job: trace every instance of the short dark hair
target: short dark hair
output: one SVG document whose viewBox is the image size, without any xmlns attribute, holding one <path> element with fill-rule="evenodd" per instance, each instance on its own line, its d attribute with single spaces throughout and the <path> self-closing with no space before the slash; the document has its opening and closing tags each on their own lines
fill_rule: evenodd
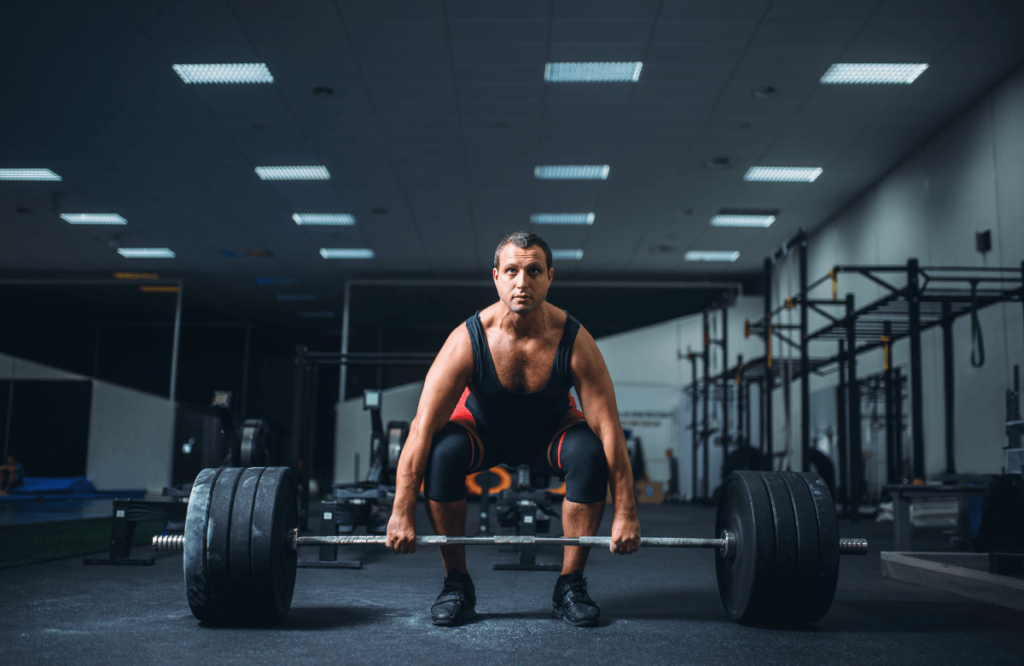
<svg viewBox="0 0 1024 666">
<path fill-rule="evenodd" d="M 501 239 L 495 251 L 494 258 L 494 268 L 499 269 L 499 257 L 504 247 L 510 244 L 522 249 L 526 249 L 533 246 L 538 246 L 543 250 L 547 264 L 546 269 L 552 268 L 552 253 L 550 247 L 544 239 L 538 235 L 528 232 L 518 231 L 507 235 Z"/>
</svg>

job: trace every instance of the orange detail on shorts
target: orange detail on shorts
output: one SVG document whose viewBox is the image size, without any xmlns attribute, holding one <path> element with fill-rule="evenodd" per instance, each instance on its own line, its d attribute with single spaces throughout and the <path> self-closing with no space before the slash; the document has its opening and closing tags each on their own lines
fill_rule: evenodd
<svg viewBox="0 0 1024 666">
<path fill-rule="evenodd" d="M 562 468 L 560 460 L 560 455 L 563 441 L 568 431 L 567 429 L 565 432 L 563 432 L 559 440 L 557 452 L 557 458 L 559 470 L 563 469 Z"/>
</svg>

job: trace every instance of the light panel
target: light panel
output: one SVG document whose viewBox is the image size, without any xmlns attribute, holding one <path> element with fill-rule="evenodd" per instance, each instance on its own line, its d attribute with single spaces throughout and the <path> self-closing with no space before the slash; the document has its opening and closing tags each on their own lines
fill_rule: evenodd
<svg viewBox="0 0 1024 666">
<path fill-rule="evenodd" d="M 70 224 L 77 225 L 126 225 L 127 221 L 121 216 L 117 214 L 61 214 L 60 217 Z"/>
<path fill-rule="evenodd" d="M 771 226 L 777 218 L 773 215 L 735 214 L 717 214 L 711 220 L 711 225 L 717 227 L 747 227 L 766 228 Z"/>
<path fill-rule="evenodd" d="M 530 218 L 531 223 L 535 224 L 550 225 L 592 225 L 595 219 L 595 213 L 550 213 L 532 214 Z"/>
<path fill-rule="evenodd" d="M 814 182 L 824 170 L 818 167 L 768 167 L 756 166 L 749 168 L 744 177 L 745 181 L 762 182 Z"/>
<path fill-rule="evenodd" d="M 332 311 L 303 311 L 298 313 L 298 316 L 304 318 L 316 318 L 320 319 L 333 318 L 336 316 L 336 313 Z"/>
<path fill-rule="evenodd" d="M 606 180 L 610 171 L 610 165 L 543 165 L 535 167 L 534 175 L 536 179 L 567 180 Z"/>
<path fill-rule="evenodd" d="M 313 294 L 278 294 L 276 297 L 278 301 L 288 302 L 301 301 L 313 301 L 317 300 L 317 296 Z"/>
<path fill-rule="evenodd" d="M 583 256 L 583 249 L 552 249 L 552 259 L 567 260 L 581 260 Z"/>
<path fill-rule="evenodd" d="M 61 177 L 48 169 L 34 168 L 6 168 L 0 170 L 0 181 L 62 181 Z"/>
<path fill-rule="evenodd" d="M 685 261 L 715 262 L 735 262 L 740 256 L 740 251 L 689 251 L 685 253 Z"/>
<path fill-rule="evenodd" d="M 545 65 L 544 76 L 545 81 L 554 82 L 634 82 L 638 81 L 643 64 L 639 62 L 550 62 Z"/>
<path fill-rule="evenodd" d="M 290 284 L 295 284 L 299 283 L 299 279 L 295 278 L 264 277 L 256 277 L 255 280 L 257 284 L 263 285 Z"/>
<path fill-rule="evenodd" d="M 328 226 L 351 226 L 355 224 L 355 217 L 349 214 L 303 214 L 296 213 L 291 216 L 297 225 Z"/>
<path fill-rule="evenodd" d="M 175 253 L 168 248 L 120 248 L 116 251 L 125 258 L 175 258 Z"/>
<path fill-rule="evenodd" d="M 914 82 L 930 65 L 921 63 L 904 64 L 896 63 L 837 63 L 832 65 L 821 78 L 820 82 L 824 84 L 901 84 L 908 85 Z"/>
<path fill-rule="evenodd" d="M 320 254 L 325 259 L 373 259 L 375 255 L 373 249 L 363 248 L 320 248 Z"/>
<path fill-rule="evenodd" d="M 175 64 L 171 66 L 174 70 L 186 84 L 230 84 L 273 83 L 274 79 L 264 63 L 225 63 L 223 64 Z"/>
<path fill-rule="evenodd" d="M 330 175 L 326 167 L 312 165 L 314 166 L 259 166 L 254 169 L 262 180 L 266 181 L 289 180 L 326 180 L 330 179 Z"/>
</svg>

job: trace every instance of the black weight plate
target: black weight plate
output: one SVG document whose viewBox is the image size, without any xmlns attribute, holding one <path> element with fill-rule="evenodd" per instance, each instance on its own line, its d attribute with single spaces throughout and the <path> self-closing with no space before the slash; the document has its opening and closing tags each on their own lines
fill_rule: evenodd
<svg viewBox="0 0 1024 666">
<path fill-rule="evenodd" d="M 251 543 L 253 511 L 258 483 L 265 468 L 258 467 L 245 469 L 240 476 L 236 489 L 231 518 L 229 553 L 229 561 L 231 596 L 237 608 L 232 612 L 240 622 L 245 622 L 251 608 L 255 602 L 251 562 Z"/>
<path fill-rule="evenodd" d="M 716 571 L 721 601 L 731 619 L 740 622 L 757 622 L 766 619 L 775 589 L 775 531 L 770 499 L 762 481 L 755 471 L 734 471 L 727 476 L 723 484 L 716 516 L 715 536 L 720 536 L 723 529 L 735 533 L 736 549 L 732 558 L 725 558 L 716 550 Z"/>
<path fill-rule="evenodd" d="M 809 588 L 806 597 L 804 620 L 808 622 L 815 622 L 823 618 L 828 611 L 833 600 L 837 584 L 840 560 L 839 543 L 839 528 L 833 499 L 828 487 L 826 479 L 814 473 L 802 473 L 801 476 L 809 489 L 816 511 L 819 539 L 819 567 L 818 576 L 813 586 Z"/>
<path fill-rule="evenodd" d="M 253 588 L 256 600 L 250 612 L 250 618 L 253 623 L 263 625 L 274 624 L 283 620 L 289 610 L 294 589 L 297 566 L 297 552 L 286 543 L 288 536 L 298 525 L 297 489 L 292 473 L 285 467 L 266 468 L 259 480 L 254 504 L 252 527 L 252 566 Z"/>
<path fill-rule="evenodd" d="M 206 538 L 211 496 L 214 484 L 220 472 L 216 469 L 204 469 L 197 476 L 191 491 L 185 522 L 184 571 L 186 593 L 190 608 L 194 616 L 200 621 L 212 621 L 217 616 L 211 605 L 210 586 L 210 578 L 206 558 Z"/>
<path fill-rule="evenodd" d="M 815 588 L 820 572 L 819 550 L 820 550 L 817 513 L 809 490 L 801 475 L 796 472 L 779 472 L 790 491 L 797 526 L 797 569 L 792 588 L 792 597 L 795 614 L 788 619 L 795 621 L 806 621 L 805 614 L 811 591 Z"/>
<path fill-rule="evenodd" d="M 235 605 L 231 597 L 231 579 L 229 565 L 229 548 L 232 511 L 237 483 L 243 470 L 239 468 L 224 468 L 221 472 L 213 486 L 210 503 L 206 542 L 206 558 L 209 577 L 210 604 L 215 615 L 214 621 L 218 623 L 231 623 L 238 619 L 231 616 Z"/>
<path fill-rule="evenodd" d="M 777 580 L 781 587 L 780 592 L 784 592 L 791 585 L 797 569 L 797 529 L 791 494 L 785 482 L 777 472 L 759 472 L 768 492 L 771 502 L 775 528 L 775 556 Z M 784 594 L 779 601 L 789 599 L 789 594 Z"/>
</svg>

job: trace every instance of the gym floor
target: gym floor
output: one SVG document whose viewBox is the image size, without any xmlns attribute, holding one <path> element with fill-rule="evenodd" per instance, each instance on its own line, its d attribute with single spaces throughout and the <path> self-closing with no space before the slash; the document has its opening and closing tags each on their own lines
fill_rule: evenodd
<svg viewBox="0 0 1024 666">
<path fill-rule="evenodd" d="M 443 574 L 436 550 L 401 557 L 371 546 L 341 550 L 341 559 L 363 559 L 363 570 L 299 569 L 292 609 L 283 625 L 259 630 L 200 626 L 191 615 L 183 590 L 181 554 L 160 554 L 154 567 L 86 567 L 73 558 L 0 571 L 4 611 L 0 618 L 4 663 L 149 664 L 355 663 L 359 664 L 476 662 L 489 664 L 640 663 L 862 663 L 951 664 L 969 661 L 990 664 L 1020 664 L 1024 648 L 1024 612 L 981 603 L 880 577 L 879 552 L 891 548 L 891 524 L 841 522 L 842 536 L 865 536 L 872 541 L 868 557 L 844 556 L 836 600 L 823 621 L 794 631 L 740 626 L 727 619 L 717 595 L 713 555 L 703 551 L 651 549 L 626 557 L 593 551 L 587 573 L 592 595 L 603 608 L 600 628 L 576 629 L 548 616 L 555 572 L 492 571 L 492 563 L 515 558 L 497 547 L 471 548 L 470 565 L 478 593 L 478 620 L 459 628 L 432 626 L 427 611 L 440 588 Z M 700 535 L 712 532 L 714 509 L 676 505 L 640 505 L 640 517 L 646 535 Z M 940 547 L 945 538 L 939 533 L 916 536 L 915 548 Z M 540 560 L 557 560 L 557 549 L 541 549 Z M 430 534 L 421 505 L 420 530 Z M 317 550 L 301 550 L 303 557 L 316 558 Z M 138 557 L 151 550 L 145 546 L 134 549 Z M 607 516 L 601 533 L 607 534 L 611 523 Z"/>
</svg>

